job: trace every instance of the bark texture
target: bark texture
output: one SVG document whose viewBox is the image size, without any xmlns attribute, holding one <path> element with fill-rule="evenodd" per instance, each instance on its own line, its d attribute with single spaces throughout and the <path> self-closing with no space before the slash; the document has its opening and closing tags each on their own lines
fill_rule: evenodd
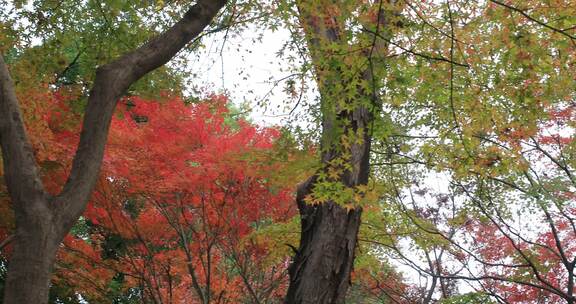
<svg viewBox="0 0 576 304">
<path fill-rule="evenodd" d="M 368 184 L 370 165 L 371 130 L 374 118 L 374 110 L 381 106 L 379 101 L 375 77 L 372 67 L 371 57 L 381 53 L 386 47 L 381 40 L 376 39 L 380 28 L 386 25 L 386 11 L 382 9 L 382 1 L 377 5 L 378 19 L 375 24 L 377 28 L 372 45 L 362 55 L 364 60 L 371 63 L 355 77 L 372 84 L 369 89 L 357 87 L 357 96 L 351 97 L 336 91 L 332 88 L 350 86 L 353 81 L 342 67 L 331 67 L 327 62 L 342 60 L 330 56 L 339 56 L 333 50 L 334 45 L 340 45 L 345 50 L 349 42 L 340 36 L 346 24 L 340 24 L 332 13 L 340 10 L 338 1 L 313 1 L 299 0 L 297 4 L 299 13 L 300 23 L 305 33 L 310 54 L 318 76 L 317 81 L 321 97 L 322 119 L 322 155 L 323 173 L 327 173 L 334 166 L 336 160 L 345 160 L 347 169 L 343 169 L 337 178 L 331 178 L 328 182 L 336 182 L 350 188 Z M 335 304 L 344 303 L 352 272 L 362 211 L 360 207 L 348 209 L 332 201 L 316 205 L 307 204 L 305 198 L 314 192 L 315 185 L 322 182 L 320 174 L 316 174 L 299 186 L 296 198 L 301 218 L 301 239 L 299 248 L 289 269 L 290 283 L 285 303 L 290 304 Z M 355 140 L 349 147 L 343 147 L 341 139 L 352 133 Z"/>
<path fill-rule="evenodd" d="M 318 205 L 310 205 L 305 202 L 305 198 L 312 193 L 314 186 L 318 180 L 317 174 L 298 187 L 297 202 L 301 218 L 301 238 L 299 248 L 292 264 L 289 269 L 290 284 L 285 302 L 290 304 L 319 303 L 344 303 L 346 294 L 349 287 L 362 211 L 360 207 L 348 210 L 342 206 L 331 201 Z M 361 144 L 356 144 L 351 147 L 352 153 L 350 160 L 353 170 L 343 173 L 338 181 L 349 187 L 367 184 L 369 173 L 369 155 L 371 139 L 368 133 L 370 123 L 372 119 L 369 111 L 363 106 L 350 113 L 343 112 L 352 123 L 350 128 L 357 130 L 363 130 L 363 140 Z M 328 150 L 323 156 L 324 164 L 342 155 L 335 150 Z"/>
<path fill-rule="evenodd" d="M 199 35 L 228 1 L 222 0 L 199 0 L 186 13 L 181 20 L 169 29 L 144 45 L 108 64 L 97 68 L 95 82 L 90 94 L 86 111 L 79 145 L 75 155 L 70 175 L 60 195 L 52 197 L 45 192 L 39 176 L 32 149 L 26 134 L 22 117 L 14 90 L 14 85 L 2 56 L 0 56 L 0 139 L 6 184 L 14 207 L 16 226 L 14 241 L 14 249 L 10 261 L 4 296 L 4 304 L 16 304 L 27 303 L 42 304 L 47 303 L 52 266 L 60 243 L 83 212 L 97 180 L 101 165 L 111 119 L 118 100 L 133 83 L 151 71 L 165 64 L 190 41 Z"/>
</svg>

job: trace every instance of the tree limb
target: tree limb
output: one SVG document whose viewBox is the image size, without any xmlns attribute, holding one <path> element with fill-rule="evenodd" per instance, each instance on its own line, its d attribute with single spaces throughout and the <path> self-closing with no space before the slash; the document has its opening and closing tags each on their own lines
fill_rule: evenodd
<svg viewBox="0 0 576 304">
<path fill-rule="evenodd" d="M 15 236 L 16 235 L 12 235 L 14 234 L 10 235 L 0 242 L 0 251 L 2 251 L 7 245 L 11 243 Z"/>
<path fill-rule="evenodd" d="M 165 64 L 193 39 L 201 33 L 227 1 L 223 0 L 200 0 L 187 11 L 183 18 L 168 30 L 137 49 L 124 55 L 113 62 L 97 68 L 95 81 L 89 97 L 79 145 L 73 163 L 70 175 L 61 194 L 57 198 L 58 216 L 63 223 L 63 229 L 69 229 L 84 209 L 89 196 L 98 178 L 108 132 L 116 103 L 129 86 L 149 72 Z"/>
<path fill-rule="evenodd" d="M 8 191 L 13 201 L 19 206 L 26 208 L 32 203 L 36 204 L 41 197 L 45 196 L 44 189 L 37 170 L 33 149 L 27 136 L 23 120 L 22 114 L 19 107 L 15 91 L 14 83 L 2 56 L 0 56 L 0 142 L 5 173 L 4 173 Z"/>
</svg>

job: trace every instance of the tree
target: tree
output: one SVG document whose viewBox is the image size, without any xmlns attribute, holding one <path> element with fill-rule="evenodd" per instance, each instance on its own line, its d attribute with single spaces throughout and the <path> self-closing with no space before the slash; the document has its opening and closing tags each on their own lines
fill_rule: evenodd
<svg viewBox="0 0 576 304">
<path fill-rule="evenodd" d="M 574 65 L 574 7 L 570 1 L 547 2 L 527 1 L 514 5 L 509 2 L 491 1 L 472 4 L 455 1 L 420 3 L 411 5 L 412 21 L 419 21 L 423 27 L 405 27 L 405 37 L 418 37 L 394 43 L 414 56 L 413 61 L 394 61 L 387 84 L 396 129 L 377 141 L 374 150 L 380 181 L 393 187 L 381 197 L 381 215 L 370 219 L 378 231 L 379 249 L 386 250 L 429 280 L 427 286 L 436 299 L 445 298 L 444 292 L 432 283 L 446 281 L 457 288 L 466 284 L 476 290 L 480 298 L 487 296 L 497 303 L 530 303 L 535 302 L 574 303 L 572 273 L 574 258 L 571 241 L 574 236 L 573 222 L 574 194 L 574 76 L 568 67 Z M 437 252 L 443 259 L 434 261 L 435 267 L 428 266 L 427 252 Z"/>
<path fill-rule="evenodd" d="M 15 213 L 15 222 L 16 228 L 13 253 L 11 259 L 5 288 L 4 303 L 47 303 L 51 271 L 58 245 L 83 212 L 91 192 L 97 180 L 109 126 L 117 101 L 130 85 L 151 71 L 163 65 L 191 40 L 198 35 L 224 5 L 226 1 L 200 1 L 189 9 L 181 20 L 168 30 L 134 51 L 127 53 L 111 63 L 98 67 L 87 105 L 79 144 L 68 179 L 62 191 L 56 197 L 47 194 L 39 177 L 34 155 L 26 133 L 14 88 L 5 60 L 0 58 L 0 105 L 1 109 L 0 132 L 5 179 Z"/>
<path fill-rule="evenodd" d="M 279 173 L 284 165 L 267 159 L 279 132 L 269 128 L 258 129 L 239 118 L 230 125 L 226 123 L 227 112 L 225 98 L 216 96 L 210 100 L 187 106 L 179 98 L 172 98 L 160 103 L 130 97 L 126 110 L 120 111 L 119 119 L 114 119 L 104 172 L 107 178 L 103 180 L 85 214 L 86 218 L 99 228 L 95 232 L 102 238 L 112 235 L 121 239 L 123 249 L 114 254 L 120 262 L 113 262 L 115 271 L 132 278 L 132 287 L 137 282 L 142 285 L 146 298 L 156 303 L 170 303 L 193 299 L 200 303 L 219 303 L 238 302 L 246 295 L 245 301 L 252 303 L 266 303 L 283 292 L 279 287 L 285 277 L 282 258 L 273 266 L 257 268 L 271 254 L 262 242 L 249 236 L 269 223 L 285 221 L 291 218 L 295 209 L 291 203 L 290 183 L 274 185 L 271 172 Z M 73 278 L 76 268 L 69 267 Z M 93 282 L 99 278 L 91 277 Z M 265 276 L 266 280 L 257 277 Z"/>
<path fill-rule="evenodd" d="M 50 300 L 76 303 L 79 296 L 87 302 L 110 303 L 117 301 L 147 301 L 164 302 L 205 298 L 204 302 L 227 302 L 277 303 L 284 293 L 287 274 L 285 266 L 289 252 L 286 243 L 296 243 L 278 235 L 284 228 L 274 227 L 293 216 L 295 211 L 291 193 L 295 179 L 285 172 L 294 172 L 293 164 L 301 165 L 308 153 L 298 156 L 291 140 L 280 139 L 278 130 L 271 128 L 258 128 L 228 111 L 225 97 L 217 96 L 187 105 L 182 99 L 163 94 L 160 100 L 147 100 L 134 96 L 123 98 L 113 118 L 102 173 L 86 211 L 65 240 L 58 253 L 50 291 Z M 57 193 L 67 175 L 67 168 L 77 143 L 81 117 L 67 106 L 76 97 L 45 87 L 40 87 L 19 95 L 29 127 L 35 130 L 31 137 L 44 184 L 50 193 Z M 296 225 L 288 223 L 292 231 L 283 232 L 295 236 Z M 13 222 L 9 212 L 2 214 L 7 223 Z M 196 279 L 199 289 L 193 289 L 191 277 Z M 2 257 L 10 257 L 10 250 L 2 252 Z"/>
<path fill-rule="evenodd" d="M 371 296 L 387 301 L 433 303 L 551 301 L 573 303 L 574 238 L 574 126 L 575 7 L 570 0 L 512 2 L 508 1 L 355 1 L 277 1 L 256 7 L 264 9 L 275 8 L 292 31 L 293 38 L 308 50 L 297 49 L 305 59 L 298 75 L 312 75 L 320 92 L 317 117 L 322 127 L 319 152 L 320 168 L 298 188 L 297 202 L 301 217 L 301 242 L 291 266 L 287 303 L 344 303 L 357 251 L 381 259 L 386 255 L 413 268 L 426 283 L 417 286 L 401 280 L 408 278 L 388 269 L 390 263 L 358 261 L 356 277 L 366 278 L 367 284 L 354 283 L 351 302 Z M 147 225 L 130 225 L 144 237 L 138 243 L 153 250 L 133 250 L 131 256 L 156 263 L 140 263 L 134 272 L 143 278 L 135 290 L 146 290 L 147 301 L 169 296 L 176 278 L 174 261 L 183 258 L 195 266 L 183 276 L 199 278 L 195 294 L 205 300 L 219 293 L 210 282 L 219 271 L 202 265 L 195 257 L 216 261 L 227 252 L 251 285 L 247 263 L 235 246 L 236 236 L 215 251 L 216 238 L 207 236 L 224 231 L 237 235 L 209 221 L 198 223 L 180 214 L 194 208 L 226 211 L 207 204 L 176 204 L 178 190 L 164 196 L 141 190 L 138 199 L 153 198 L 145 211 L 155 229 L 174 222 L 178 240 L 192 233 L 201 241 L 189 257 L 178 253 L 174 241 L 163 248 L 157 239 L 170 233 L 144 233 Z M 100 60 L 69 65 L 85 47 L 95 45 L 88 39 L 72 47 L 70 41 L 63 41 L 71 50 L 63 64 L 53 60 L 41 78 L 53 89 L 72 80 L 82 79 L 76 90 L 85 93 L 93 80 L 83 67 L 104 63 Z M 162 164 L 168 170 L 148 172 L 135 164 L 117 162 L 117 176 L 129 176 L 131 168 L 184 185 L 183 179 L 166 172 L 187 170 Z M 129 7 L 117 20 L 77 24 L 88 37 L 101 37 L 90 25 L 130 24 L 133 17 L 149 16 Z M 7 63 L 20 55 L 27 58 L 26 64 L 11 66 L 17 82 L 31 82 L 21 72 L 35 67 L 36 48 L 22 53 L 6 50 Z M 41 33 L 54 31 L 44 20 L 58 20 L 67 16 L 48 14 L 53 8 L 42 7 L 37 14 L 28 14 Z M 90 186 L 77 182 L 82 162 L 75 162 L 69 184 L 63 193 Z M 121 178 L 100 180 L 112 197 L 121 196 Z M 115 237 L 104 235 L 104 255 L 113 247 Z M 117 214 L 133 196 L 115 201 Z M 103 0 L 110 12 L 120 12 L 114 1 Z M 475 292 L 458 295 L 461 284 L 468 284 Z M 166 150 L 182 163 L 179 146 Z M 103 57 L 108 59 L 126 51 L 121 46 Z M 221 193 L 224 185 L 203 189 L 208 193 Z M 103 254 L 95 248 L 83 248 L 87 256 Z M 53 51 L 58 49 L 60 39 L 49 40 Z M 134 117 L 142 123 L 149 118 L 135 112 Z M 0 41 L 12 41 L 15 35 L 7 34 Z M 49 80 L 56 73 L 64 75 L 55 82 Z M 437 189 L 429 186 L 430 180 L 439 181 Z M 87 151 L 81 143 L 78 159 Z M 123 279 L 103 276 L 109 281 L 119 282 Z M 122 31 L 120 37 L 132 37 L 129 31 Z M 295 93 L 293 81 L 286 90 Z M 85 242 L 67 246 L 81 248 Z M 97 121 L 92 113 L 87 123 Z M 185 220 L 194 225 L 183 225 L 178 221 Z M 75 10 L 74 16 L 88 16 Z M 105 91 L 93 90 L 95 97 Z M 56 193 L 55 200 L 66 198 Z M 361 214 L 366 225 L 360 226 Z"/>
<path fill-rule="evenodd" d="M 301 217 L 301 235 L 300 244 L 290 268 L 290 284 L 285 303 L 343 303 L 350 281 L 362 211 L 360 204 L 361 197 L 365 194 L 370 172 L 370 150 L 375 113 L 382 105 L 380 101 L 381 68 L 376 68 L 386 54 L 386 45 L 377 35 L 382 34 L 385 38 L 392 33 L 399 7 L 395 1 L 338 2 L 330 1 L 296 1 L 294 14 L 307 46 L 320 94 L 322 134 L 320 154 L 322 168 L 298 187 L 296 199 Z M 363 24 L 376 35 L 360 31 Z"/>
</svg>

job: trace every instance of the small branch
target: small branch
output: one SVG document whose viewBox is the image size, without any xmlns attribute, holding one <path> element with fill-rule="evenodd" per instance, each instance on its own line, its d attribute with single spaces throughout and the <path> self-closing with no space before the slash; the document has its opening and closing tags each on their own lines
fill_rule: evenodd
<svg viewBox="0 0 576 304">
<path fill-rule="evenodd" d="M 553 31 L 568 37 L 573 40 L 576 40 L 576 36 L 567 33 L 567 30 L 569 30 L 572 28 L 564 29 L 559 29 L 551 26 L 529 15 L 524 11 L 516 7 L 507 4 L 497 0 L 489 0 L 492 2 L 496 4 L 504 7 L 508 9 L 519 13 L 526 18 L 531 21 L 549 29 Z"/>
<path fill-rule="evenodd" d="M 392 45 L 397 47 L 408 53 L 418 57 L 433 61 L 440 61 L 450 63 L 457 66 L 469 68 L 470 66 L 467 64 L 456 62 L 453 61 L 447 58 L 441 56 L 439 57 L 417 52 L 412 49 L 408 49 L 405 47 L 388 39 L 380 34 L 377 33 L 371 30 L 365 28 L 361 29 L 366 32 L 370 33 L 384 40 Z"/>
<path fill-rule="evenodd" d="M 404 0 L 404 2 L 415 14 L 422 22 L 431 28 L 435 30 L 444 36 L 450 39 L 454 39 L 455 41 L 459 43 L 464 43 L 437 27 L 427 20 L 420 14 L 415 6 L 407 0 Z"/>
<path fill-rule="evenodd" d="M 62 70 L 62 72 L 58 73 L 55 78 L 55 79 L 52 84 L 62 84 L 60 81 L 61 78 L 65 76 L 68 71 L 75 65 L 76 65 L 79 59 L 84 52 L 85 52 L 86 48 L 83 48 L 83 49 L 79 51 L 73 60 L 67 65 L 65 69 Z"/>
</svg>

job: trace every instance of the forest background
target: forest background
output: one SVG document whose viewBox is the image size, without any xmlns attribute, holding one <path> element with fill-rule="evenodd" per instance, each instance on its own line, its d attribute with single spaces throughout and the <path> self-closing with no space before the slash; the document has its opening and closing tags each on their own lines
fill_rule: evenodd
<svg viewBox="0 0 576 304">
<path fill-rule="evenodd" d="M 0 1 L 0 50 L 2 54 L 1 136 L 5 182 L 0 189 L 0 275 L 6 303 L 128 303 L 576 303 L 574 291 L 576 194 L 574 129 L 576 98 L 576 4 L 571 0 L 541 1 L 250 1 L 56 1 Z M 278 49 L 275 59 L 280 67 L 257 99 L 250 96 L 255 77 L 248 61 L 238 77 L 246 82 L 225 92 L 198 80 L 226 83 L 227 71 L 195 56 L 212 47 L 226 66 L 224 54 L 250 52 L 260 35 L 264 37 L 279 32 L 289 38 Z M 259 126 L 249 118 L 252 109 L 267 108 L 284 117 L 283 126 Z M 29 138 L 23 141 L 14 112 L 17 104 Z M 179 48 L 162 53 L 170 38 L 178 38 Z M 103 151 L 88 139 L 93 132 Z M 239 102 L 237 90 L 247 97 Z"/>
</svg>

